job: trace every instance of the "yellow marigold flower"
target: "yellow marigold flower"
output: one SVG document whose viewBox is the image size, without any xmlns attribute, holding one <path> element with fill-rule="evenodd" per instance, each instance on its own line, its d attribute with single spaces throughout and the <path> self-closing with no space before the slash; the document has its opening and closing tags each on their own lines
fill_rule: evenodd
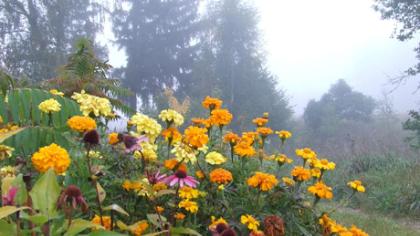
<svg viewBox="0 0 420 236">
<path fill-rule="evenodd" d="M 184 219 L 185 219 L 186 215 L 185 217 L 185 214 L 178 212 L 174 215 L 174 217 L 175 219 L 180 221 Z"/>
<path fill-rule="evenodd" d="M 125 180 L 122 185 L 122 188 L 126 190 L 126 191 L 130 191 L 132 189 L 131 184 L 132 183 L 128 180 Z"/>
<path fill-rule="evenodd" d="M 91 150 L 89 151 L 89 155 L 86 151 L 85 154 L 88 154 L 88 157 L 91 158 L 98 159 L 102 159 L 103 157 L 101 153 L 102 152 Z"/>
<path fill-rule="evenodd" d="M 251 231 L 257 231 L 260 224 L 260 222 L 255 219 L 252 215 L 247 214 L 245 215 L 241 215 L 241 223 L 247 226 L 247 228 Z"/>
<path fill-rule="evenodd" d="M 356 180 L 348 182 L 348 186 L 356 191 L 361 192 L 365 192 L 365 188 L 360 180 Z"/>
<path fill-rule="evenodd" d="M 170 109 L 165 109 L 160 112 L 159 117 L 162 121 L 167 123 L 169 124 L 173 124 L 176 126 L 181 126 L 184 122 L 184 118 L 181 114 L 174 110 Z"/>
<path fill-rule="evenodd" d="M 296 166 L 291 172 L 291 174 L 293 177 L 295 181 L 305 181 L 310 179 L 311 177 L 311 175 L 310 170 L 304 168 L 300 166 Z"/>
<path fill-rule="evenodd" d="M 153 190 L 157 192 L 162 190 L 166 190 L 168 187 L 165 183 L 161 182 L 159 182 L 153 185 Z"/>
<path fill-rule="evenodd" d="M 68 153 L 65 149 L 54 143 L 51 144 L 51 145 L 40 148 L 37 152 L 32 155 L 32 164 L 39 172 L 43 173 L 47 171 L 48 169 L 53 168 L 57 174 L 61 174 L 65 172 L 68 168 L 70 166 L 71 160 Z"/>
<path fill-rule="evenodd" d="M 322 199 L 332 199 L 333 195 L 332 190 L 332 188 L 326 185 L 322 182 L 317 182 L 317 183 L 309 187 L 308 186 L 308 191 L 315 196 Z"/>
<path fill-rule="evenodd" d="M 130 120 L 137 128 L 137 132 L 140 134 L 144 134 L 149 138 L 152 143 L 160 133 L 162 129 L 161 125 L 155 120 L 146 115 L 138 113 L 134 115 L 133 115 Z"/>
<path fill-rule="evenodd" d="M 248 141 L 242 141 L 242 140 L 234 146 L 234 153 L 242 157 L 250 157 L 255 155 L 256 153 L 255 149 L 250 145 Z"/>
<path fill-rule="evenodd" d="M 146 177 L 144 179 L 133 181 L 125 180 L 122 185 L 123 188 L 127 191 L 133 190 L 135 192 L 139 195 L 142 196 L 144 196 L 149 193 L 149 189 L 153 187 L 151 186 L 150 186 L 149 182 Z"/>
<path fill-rule="evenodd" d="M 311 159 L 315 159 L 317 156 L 315 152 L 309 148 L 305 148 L 301 149 L 296 149 L 296 155 L 304 159 L 305 160 Z"/>
<path fill-rule="evenodd" d="M 165 139 L 167 141 L 171 143 L 176 143 L 180 141 L 181 141 L 182 137 L 181 133 L 175 128 L 174 127 L 170 127 L 170 128 L 163 130 L 161 134 Z"/>
<path fill-rule="evenodd" d="M 225 134 L 223 138 L 224 142 L 233 145 L 240 141 L 240 137 L 236 134 L 232 132 L 229 132 Z"/>
<path fill-rule="evenodd" d="M 64 93 L 59 91 L 56 89 L 51 89 L 49 92 L 54 95 L 60 96 L 64 96 Z"/>
<path fill-rule="evenodd" d="M 108 142 L 110 145 L 114 145 L 118 143 L 119 142 L 120 142 L 119 138 L 117 137 L 119 136 L 118 133 L 114 132 L 113 132 L 109 134 L 108 135 Z"/>
<path fill-rule="evenodd" d="M 252 122 L 258 127 L 260 127 L 265 126 L 268 121 L 268 118 L 263 117 L 259 117 L 252 120 Z"/>
<path fill-rule="evenodd" d="M 11 157 L 14 150 L 15 149 L 6 145 L 0 144 L 0 160 L 3 160 L 7 158 Z"/>
<path fill-rule="evenodd" d="M 184 137 L 186 142 L 190 145 L 195 148 L 200 148 L 207 144 L 209 140 L 207 133 L 207 129 L 203 128 L 196 127 L 194 126 L 189 126 L 184 132 Z"/>
<path fill-rule="evenodd" d="M 198 179 L 203 179 L 205 177 L 204 173 L 200 170 L 198 171 L 196 171 L 195 174 L 196 175 Z"/>
<path fill-rule="evenodd" d="M 191 148 L 183 143 L 177 143 L 171 151 L 171 153 L 173 153 L 178 161 L 182 161 L 182 160 L 187 163 L 189 162 L 194 163 L 197 161 L 196 155 L 196 151 Z"/>
<path fill-rule="evenodd" d="M 217 219 L 216 218 L 215 216 L 211 216 L 211 224 L 209 225 L 209 229 L 212 230 L 216 229 L 216 226 L 219 224 L 223 224 L 228 225 L 227 221 L 222 217 L 221 217 Z"/>
<path fill-rule="evenodd" d="M 61 105 L 57 100 L 50 98 L 52 99 L 48 99 L 40 103 L 38 107 L 39 109 L 40 110 L 45 113 L 50 113 L 57 112 L 61 110 Z"/>
<path fill-rule="evenodd" d="M 203 100 L 202 105 L 204 108 L 212 110 L 215 109 L 219 109 L 221 106 L 223 102 L 222 100 L 208 96 Z"/>
<path fill-rule="evenodd" d="M 135 151 L 133 156 L 138 159 L 140 159 L 144 158 L 144 160 L 149 161 L 156 161 L 157 159 L 157 146 L 156 144 L 152 144 L 148 142 L 142 142 L 140 145 L 142 149 L 140 150 L 142 151 Z"/>
<path fill-rule="evenodd" d="M 257 129 L 257 133 L 259 133 L 262 137 L 266 137 L 274 132 L 273 131 L 271 128 L 265 127 L 258 127 Z"/>
<path fill-rule="evenodd" d="M 205 161 L 210 164 L 213 165 L 219 165 L 225 163 L 227 159 L 221 154 L 219 152 L 213 151 L 211 152 L 209 152 L 205 157 Z"/>
<path fill-rule="evenodd" d="M 196 202 L 192 201 L 189 200 L 189 199 L 185 199 L 180 202 L 179 202 L 178 206 L 179 208 L 183 208 L 187 211 L 194 214 L 195 213 L 198 211 L 198 204 Z"/>
<path fill-rule="evenodd" d="M 199 197 L 200 193 L 197 189 L 192 188 L 188 186 L 185 186 L 179 189 L 179 197 L 183 199 L 194 199 Z"/>
<path fill-rule="evenodd" d="M 10 177 L 15 177 L 16 173 L 17 173 L 17 169 L 15 167 L 8 165 L 9 166 L 5 166 L 1 168 L 0 169 L 0 176 L 1 178 Z"/>
<path fill-rule="evenodd" d="M 166 209 L 160 206 L 156 206 L 155 210 L 156 210 L 157 213 L 162 214 L 164 211 Z"/>
<path fill-rule="evenodd" d="M 84 89 L 83 91 L 82 89 L 81 93 L 74 93 L 71 98 L 72 98 L 77 101 L 80 105 L 80 110 L 83 114 L 84 116 L 88 116 L 92 114 L 96 116 L 110 116 L 112 112 L 112 107 L 110 101 L 106 98 L 99 97 L 85 93 Z"/>
<path fill-rule="evenodd" d="M 211 115 L 210 118 L 212 124 L 220 126 L 225 126 L 229 124 L 232 120 L 233 116 L 227 109 L 215 109 L 211 111 Z"/>
<path fill-rule="evenodd" d="M 322 160 L 315 159 L 314 164 L 313 164 L 315 168 L 318 168 L 322 170 L 334 170 L 335 168 L 335 164 L 334 162 L 330 162 L 326 159 L 320 159 Z"/>
<path fill-rule="evenodd" d="M 285 185 L 291 187 L 289 186 L 294 186 L 295 184 L 294 180 L 288 177 L 282 177 L 282 180 Z"/>
<path fill-rule="evenodd" d="M 142 220 L 142 221 L 137 222 L 134 226 L 131 231 L 132 234 L 136 236 L 140 236 L 143 235 L 144 232 L 148 229 L 149 225 L 147 221 L 146 220 Z"/>
<path fill-rule="evenodd" d="M 109 216 L 102 216 L 102 221 L 104 225 L 103 226 L 106 230 L 110 230 L 111 228 L 111 217 Z M 95 215 L 93 219 L 90 221 L 94 224 L 96 224 L 100 226 L 101 224 L 101 217 L 97 215 Z M 95 227 L 95 229 L 99 229 L 99 227 Z"/>
<path fill-rule="evenodd" d="M 263 172 L 256 172 L 254 175 L 247 179 L 247 184 L 252 187 L 257 188 L 258 188 L 262 191 L 267 191 L 271 190 L 274 186 L 278 184 L 278 180 L 277 179 L 274 175 L 265 173 Z"/>
<path fill-rule="evenodd" d="M 320 178 L 321 176 L 321 170 L 318 168 L 312 168 L 311 170 L 310 168 L 311 176 L 315 178 Z"/>
<path fill-rule="evenodd" d="M 232 181 L 233 177 L 231 172 L 222 168 L 219 168 L 212 170 L 209 175 L 210 177 L 210 181 L 214 183 L 222 184 L 226 184 Z"/>
<path fill-rule="evenodd" d="M 83 133 L 91 130 L 96 129 L 96 121 L 93 119 L 89 117 L 85 116 L 74 116 L 67 120 L 67 125 L 73 130 L 77 132 Z"/>
<path fill-rule="evenodd" d="M 278 135 L 281 140 L 283 140 L 283 141 L 292 137 L 292 133 L 288 131 L 284 130 L 282 130 L 274 132 Z"/>
<path fill-rule="evenodd" d="M 353 236 L 370 236 L 367 233 L 353 225 L 352 226 L 350 229 L 350 233 L 351 232 Z"/>
<path fill-rule="evenodd" d="M 276 156 L 275 155 L 274 160 L 277 161 L 280 165 L 281 163 L 281 165 L 286 163 L 289 164 L 293 162 L 293 160 L 289 158 L 284 154 L 280 154 Z"/>
<path fill-rule="evenodd" d="M 246 142 L 250 144 L 252 144 L 254 141 L 258 136 L 258 132 L 243 132 L 242 135 L 242 137 L 240 141 Z"/>
</svg>

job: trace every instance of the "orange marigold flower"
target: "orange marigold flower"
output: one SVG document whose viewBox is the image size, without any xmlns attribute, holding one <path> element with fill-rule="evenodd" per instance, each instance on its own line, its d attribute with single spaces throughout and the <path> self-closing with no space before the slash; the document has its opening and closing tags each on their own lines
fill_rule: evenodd
<svg viewBox="0 0 420 236">
<path fill-rule="evenodd" d="M 155 209 L 157 213 L 162 214 L 164 211 L 166 209 L 160 206 L 156 206 Z"/>
<path fill-rule="evenodd" d="M 370 236 L 367 233 L 353 225 L 352 226 L 350 229 L 350 233 L 351 232 L 353 236 Z"/>
<path fill-rule="evenodd" d="M 67 125 L 73 130 L 82 133 L 95 129 L 96 129 L 96 124 L 95 120 L 89 117 L 83 116 L 74 116 L 69 119 L 68 118 Z"/>
<path fill-rule="evenodd" d="M 296 149 L 296 155 L 304 159 L 305 160 L 311 159 L 315 159 L 317 156 L 315 152 L 309 148 L 305 148 L 301 149 Z"/>
<path fill-rule="evenodd" d="M 258 127 L 260 127 L 265 126 L 268 121 L 268 118 L 263 117 L 259 117 L 254 119 L 253 120 L 252 122 Z"/>
<path fill-rule="evenodd" d="M 356 180 L 352 181 L 349 181 L 347 185 L 355 191 L 361 192 L 365 192 L 365 188 L 360 180 Z"/>
<path fill-rule="evenodd" d="M 274 132 L 273 131 L 271 128 L 265 127 L 259 127 L 258 126 L 257 131 L 262 137 L 266 137 Z"/>
<path fill-rule="evenodd" d="M 304 168 L 300 166 L 297 166 L 292 170 L 291 175 L 292 175 L 294 180 L 297 181 L 305 181 L 310 179 L 311 178 L 311 174 L 310 170 Z"/>
<path fill-rule="evenodd" d="M 326 185 L 322 182 L 317 182 L 317 183 L 309 187 L 308 186 L 308 191 L 315 196 L 322 199 L 332 199 L 333 195 L 332 190 L 332 188 Z"/>
<path fill-rule="evenodd" d="M 108 142 L 110 145 L 114 145 L 118 143 L 120 141 L 118 137 L 118 133 L 113 132 L 113 133 L 108 134 Z"/>
<path fill-rule="evenodd" d="M 274 132 L 278 135 L 281 140 L 283 140 L 288 139 L 292 137 L 292 133 L 288 131 L 284 130 L 282 130 Z"/>
<path fill-rule="evenodd" d="M 242 140 L 234 146 L 234 153 L 242 157 L 250 157 L 256 154 L 256 152 L 254 148 L 250 145 L 248 141 L 242 141 Z"/>
<path fill-rule="evenodd" d="M 141 236 L 146 231 L 149 226 L 148 222 L 146 220 L 142 220 L 142 221 L 137 222 L 131 231 L 132 234 L 136 236 Z"/>
<path fill-rule="evenodd" d="M 161 134 L 166 139 L 164 140 L 169 141 L 170 139 L 170 143 L 172 143 L 180 141 L 182 137 L 181 133 L 174 127 L 170 127 L 170 128 L 163 130 Z"/>
<path fill-rule="evenodd" d="M 190 145 L 195 148 L 200 148 L 207 144 L 207 143 L 209 140 L 207 133 L 206 134 L 207 130 L 208 129 L 191 126 L 184 131 L 184 137 L 186 142 Z"/>
<path fill-rule="evenodd" d="M 231 172 L 222 168 L 217 168 L 210 172 L 210 181 L 214 183 L 222 184 L 226 184 L 232 181 L 233 177 Z"/>
<path fill-rule="evenodd" d="M 257 136 L 258 136 L 258 132 L 243 132 L 242 135 L 241 141 L 245 141 L 249 143 L 250 144 L 252 144 Z"/>
<path fill-rule="evenodd" d="M 186 216 L 185 214 L 178 212 L 174 215 L 174 217 L 175 219 L 181 221 L 179 220 L 183 220 Z"/>
<path fill-rule="evenodd" d="M 262 191 L 267 191 L 271 190 L 274 186 L 278 184 L 278 180 L 277 179 L 274 175 L 265 173 L 263 172 L 256 172 L 254 175 L 249 178 L 248 177 L 247 184 L 250 186 L 255 188 L 259 188 Z"/>
<path fill-rule="evenodd" d="M 213 97 L 208 96 L 203 100 L 202 105 L 204 108 L 212 110 L 215 109 L 219 109 L 221 106 L 223 102 L 223 101 L 217 98 L 213 98 Z"/>
<path fill-rule="evenodd" d="M 107 230 L 110 230 L 111 228 L 111 217 L 109 216 L 102 216 L 103 227 Z M 101 225 L 101 217 L 97 215 L 95 215 L 93 219 L 90 221 L 94 224 Z M 96 229 L 99 229 L 99 227 L 96 227 Z"/>
<path fill-rule="evenodd" d="M 205 177 L 204 173 L 200 170 L 198 171 L 196 171 L 195 174 L 196 175 L 198 179 L 203 179 Z"/>
<path fill-rule="evenodd" d="M 51 144 L 51 145 L 40 148 L 37 152 L 33 154 L 31 159 L 34 167 L 41 173 L 45 173 L 48 169 L 53 168 L 56 174 L 61 174 L 65 172 L 68 168 L 70 166 L 71 160 L 68 153 L 65 149 L 54 143 Z"/>
<path fill-rule="evenodd" d="M 224 135 L 223 139 L 225 143 L 230 143 L 232 145 L 237 143 L 240 139 L 240 137 L 236 134 L 232 132 L 229 132 Z"/>
<path fill-rule="evenodd" d="M 216 109 L 212 110 L 210 118 L 212 124 L 220 126 L 224 126 L 229 124 L 232 120 L 233 116 L 227 109 Z"/>
<path fill-rule="evenodd" d="M 175 170 L 174 168 L 178 165 L 177 171 L 178 170 L 181 170 L 186 171 L 187 168 L 185 164 L 184 163 L 178 164 L 179 162 L 179 161 L 174 158 L 166 160 L 164 162 L 165 169 L 166 168 L 170 170 L 172 170 L 176 171 Z"/>
</svg>

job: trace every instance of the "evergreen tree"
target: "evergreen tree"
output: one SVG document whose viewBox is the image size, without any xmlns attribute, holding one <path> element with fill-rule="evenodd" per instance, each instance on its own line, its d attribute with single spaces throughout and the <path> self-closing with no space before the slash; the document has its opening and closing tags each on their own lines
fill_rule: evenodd
<svg viewBox="0 0 420 236">
<path fill-rule="evenodd" d="M 144 106 L 149 107 L 155 105 L 156 99 L 162 93 L 164 88 L 180 88 L 186 83 L 190 81 L 192 67 L 196 52 L 196 48 L 193 41 L 199 29 L 198 20 L 198 0 L 122 0 L 116 7 L 114 22 L 114 31 L 116 35 L 118 44 L 125 50 L 128 57 L 127 65 L 123 70 L 124 84 L 132 90 L 138 96 L 133 96 L 129 102 L 134 109 L 137 105 L 137 101 L 136 97 L 139 96 Z"/>
<path fill-rule="evenodd" d="M 102 16 L 104 6 L 98 2 L 93 0 L 69 0 L 65 1 L 61 0 L 3 0 L 0 4 L 0 66 L 5 67 L 13 76 L 26 76 L 33 80 L 39 81 L 39 80 L 52 78 L 56 75 L 55 70 L 57 66 L 65 63 L 67 54 L 70 52 L 75 39 L 84 36 L 94 40 L 96 35 L 101 30 Z"/>
</svg>

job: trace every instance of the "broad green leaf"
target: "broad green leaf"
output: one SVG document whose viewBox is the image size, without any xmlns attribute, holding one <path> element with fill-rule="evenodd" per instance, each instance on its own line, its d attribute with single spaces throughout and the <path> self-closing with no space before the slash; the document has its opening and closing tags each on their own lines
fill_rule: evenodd
<svg viewBox="0 0 420 236">
<path fill-rule="evenodd" d="M 89 221 L 81 219 L 77 219 L 73 220 L 70 226 L 67 231 L 64 235 L 67 236 L 71 236 L 76 235 L 81 232 L 87 229 L 94 227 L 101 228 L 103 229 L 103 227 L 99 225 L 93 223 Z M 67 222 L 66 223 L 67 225 Z"/>
<path fill-rule="evenodd" d="M 14 223 L 8 223 L 8 222 L 4 220 L 0 220 L 0 236 L 7 236 L 16 235 L 16 224 Z"/>
<path fill-rule="evenodd" d="M 60 193 L 60 187 L 57 181 L 57 179 L 54 171 L 51 167 L 47 172 L 42 175 L 36 182 L 33 188 L 30 193 L 32 200 L 34 209 L 39 210 L 42 214 L 46 215 L 50 218 L 55 216 L 56 212 L 56 203 L 59 197 Z"/>
<path fill-rule="evenodd" d="M 20 174 L 13 180 L 12 185 L 13 187 L 17 187 L 18 190 L 16 194 L 14 199 L 14 203 L 17 205 L 24 205 L 25 202 L 26 204 L 27 198 L 27 193 L 26 186 L 23 180 L 23 176 L 24 175 Z"/>
<path fill-rule="evenodd" d="M 0 219 L 1 219 L 10 215 L 19 211 L 27 209 L 31 209 L 28 207 L 20 207 L 18 208 L 14 206 L 5 206 L 0 208 Z"/>
<path fill-rule="evenodd" d="M 167 220 L 164 216 L 160 216 L 160 218 L 158 214 L 147 214 L 147 218 L 149 222 L 158 227 L 162 225 L 160 224 L 167 222 Z M 161 223 L 160 221 L 161 219 Z"/>
<path fill-rule="evenodd" d="M 114 204 L 110 205 L 104 208 L 103 210 L 107 211 L 108 210 L 112 210 L 118 212 L 127 216 L 129 216 L 129 214 L 122 208 L 118 205 L 117 204 Z"/>
<path fill-rule="evenodd" d="M 105 191 L 99 183 L 97 181 L 97 187 L 99 195 L 99 198 L 100 202 L 103 202 L 106 197 L 106 193 Z"/>
<path fill-rule="evenodd" d="M 174 227 L 170 228 L 170 231 L 171 235 L 177 234 L 182 235 L 188 235 L 201 236 L 201 234 L 200 234 L 196 231 L 192 229 L 188 228 L 180 227 Z"/>
<path fill-rule="evenodd" d="M 44 215 L 40 214 L 34 215 L 30 215 L 24 212 L 25 213 L 21 213 L 21 218 L 30 221 L 36 225 L 40 226 L 47 222 L 48 221 L 48 217 Z"/>
</svg>

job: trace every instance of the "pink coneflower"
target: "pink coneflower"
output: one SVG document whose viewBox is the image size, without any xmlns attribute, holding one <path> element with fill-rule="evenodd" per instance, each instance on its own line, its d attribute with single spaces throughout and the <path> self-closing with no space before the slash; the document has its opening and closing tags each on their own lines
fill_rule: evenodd
<svg viewBox="0 0 420 236">
<path fill-rule="evenodd" d="M 137 150 L 141 150 L 141 145 L 139 145 L 143 142 L 147 142 L 148 140 L 149 139 L 145 136 L 141 136 L 137 138 L 133 136 L 124 134 L 120 134 L 121 136 L 121 138 L 119 137 L 120 140 L 122 140 L 126 148 L 125 152 L 128 153 L 129 153 L 133 152 Z"/>
<path fill-rule="evenodd" d="M 163 182 L 166 177 L 166 175 L 164 174 L 160 174 L 160 170 L 159 170 L 154 174 L 149 174 L 148 172 L 147 177 L 150 184 L 155 184 L 159 182 Z"/>
<path fill-rule="evenodd" d="M 18 189 L 17 187 L 10 187 L 10 188 L 7 193 L 6 195 L 2 196 L 2 200 L 3 206 L 12 205 L 14 205 L 14 199 L 17 193 Z"/>
<path fill-rule="evenodd" d="M 187 175 L 186 171 L 182 170 L 177 170 L 174 174 L 169 176 L 162 180 L 164 182 L 170 186 L 174 186 L 175 184 L 179 184 L 180 187 L 183 187 L 185 185 L 189 186 L 190 187 L 195 188 L 199 182 L 193 177 Z"/>
</svg>

